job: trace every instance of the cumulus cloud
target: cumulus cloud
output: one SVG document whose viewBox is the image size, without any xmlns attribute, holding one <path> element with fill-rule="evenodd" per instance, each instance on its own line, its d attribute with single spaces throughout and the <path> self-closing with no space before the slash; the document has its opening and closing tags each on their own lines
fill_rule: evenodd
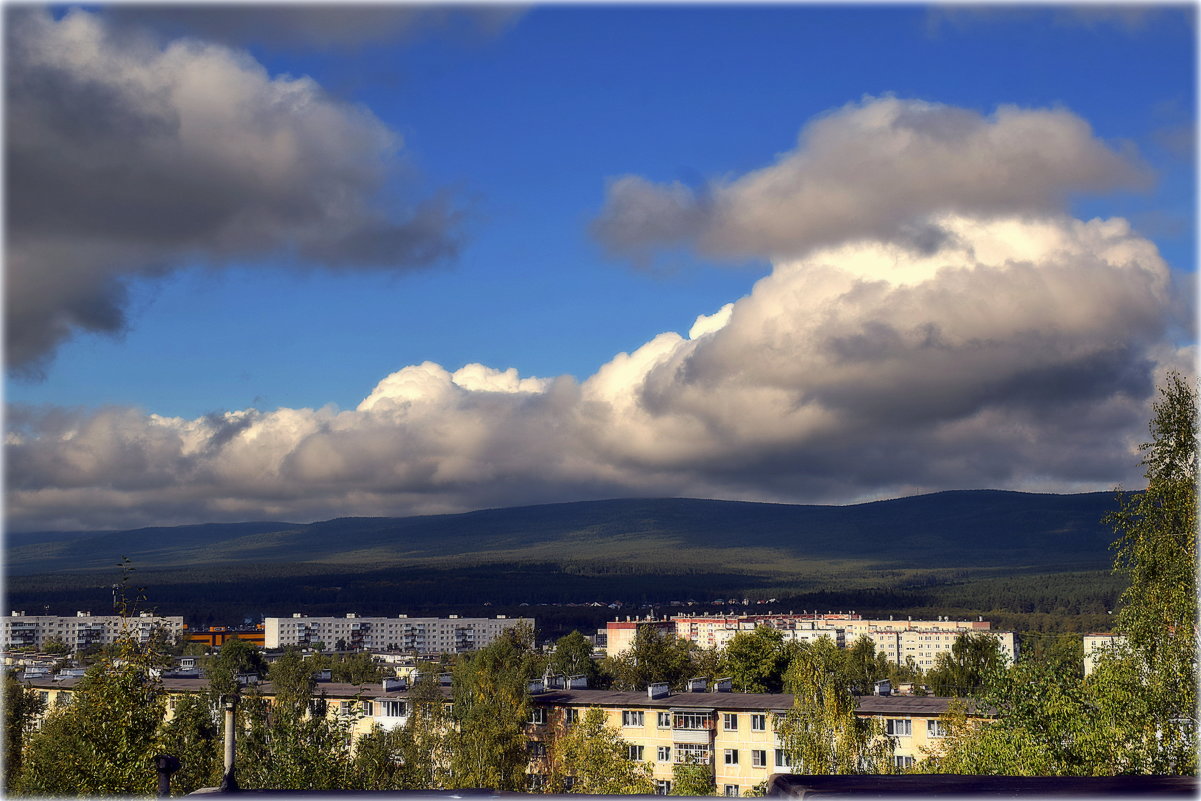
<svg viewBox="0 0 1201 801">
<path fill-rule="evenodd" d="M 586 380 L 533 378 L 476 364 L 453 371 L 432 362 L 406 367 L 381 380 L 356 408 L 246 410 L 186 420 L 115 408 L 90 411 L 13 407 L 8 418 L 8 515 L 12 529 L 112 526 L 254 518 L 306 520 L 345 515 L 429 513 L 570 499 L 624 496 L 701 496 L 801 502 L 843 502 L 936 489 L 980 487 L 1070 491 L 1139 483 L 1137 443 L 1144 440 L 1155 380 L 1168 368 L 1189 368 L 1193 348 L 1174 349 L 1168 333 L 1179 303 L 1170 271 L 1154 247 L 1122 221 L 944 214 L 933 220 L 946 235 L 938 248 L 920 252 L 887 238 L 841 243 L 777 265 L 750 294 L 696 321 L 686 337 L 666 331 L 632 352 L 619 354 Z"/>
<path fill-rule="evenodd" d="M 616 254 L 637 259 L 656 249 L 685 246 L 716 258 L 794 258 L 816 248 L 854 239 L 890 239 L 922 252 L 937 249 L 947 234 L 932 219 L 950 212 L 995 216 L 1052 212 L 1062 209 L 1071 194 L 1144 186 L 1149 177 L 1136 160 L 1096 139 L 1086 121 L 1064 109 L 1026 109 L 1002 105 L 990 117 L 965 109 L 914 100 L 869 97 L 823 116 L 802 129 L 797 147 L 767 167 L 737 177 L 717 179 L 699 191 L 679 183 L 657 184 L 637 175 L 618 176 L 609 182 L 605 205 L 591 229 L 600 242 Z"/>
<path fill-rule="evenodd" d="M 367 109 L 333 99 L 309 78 L 271 75 L 246 53 L 190 38 L 163 45 L 130 29 L 109 25 L 97 14 L 73 9 L 57 20 L 45 10 L 12 7 L 6 14 L 6 180 L 7 214 L 6 352 L 9 368 L 36 373 L 64 340 L 80 331 L 115 333 L 125 328 L 126 282 L 132 278 L 161 275 L 192 259 L 216 262 L 275 253 L 296 262 L 340 269 L 400 269 L 430 264 L 455 254 L 459 213 L 447 197 L 413 202 L 407 208 L 383 206 L 378 199 L 383 182 L 394 173 L 403 142 Z"/>
</svg>

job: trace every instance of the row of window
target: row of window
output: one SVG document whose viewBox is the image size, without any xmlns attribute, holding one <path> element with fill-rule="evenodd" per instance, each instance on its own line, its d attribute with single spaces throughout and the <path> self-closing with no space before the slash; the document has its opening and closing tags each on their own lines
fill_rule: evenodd
<svg viewBox="0 0 1201 801">
<path fill-rule="evenodd" d="M 687 730 L 705 730 L 711 718 L 707 713 L 679 713 L 657 712 L 657 727 Z M 622 715 L 622 727 L 641 727 L 645 725 L 645 712 L 640 710 L 623 710 Z M 752 713 L 750 717 L 751 731 L 766 731 L 767 714 L 763 713 Z M 738 715 L 734 713 L 722 713 L 724 731 L 738 731 Z"/>
<path fill-rule="evenodd" d="M 912 721 L 908 719 L 888 719 L 885 723 L 886 734 L 893 736 L 912 736 Z M 946 729 L 943 721 L 929 718 L 926 722 L 928 737 L 946 737 Z"/>
<path fill-rule="evenodd" d="M 693 762 L 707 765 L 710 761 L 710 751 L 708 745 L 679 743 L 675 745 L 675 755 L 674 762 L 680 763 Z M 751 765 L 755 768 L 766 768 L 768 764 L 766 749 L 751 749 Z M 645 752 L 644 745 L 627 745 L 627 758 L 633 761 L 643 761 Z M 657 762 L 665 763 L 673 761 L 672 746 L 657 746 Z M 725 749 L 723 754 L 724 765 L 738 765 L 740 760 L 739 749 Z M 775 749 L 774 754 L 776 767 L 791 767 L 791 762 L 784 749 Z"/>
</svg>

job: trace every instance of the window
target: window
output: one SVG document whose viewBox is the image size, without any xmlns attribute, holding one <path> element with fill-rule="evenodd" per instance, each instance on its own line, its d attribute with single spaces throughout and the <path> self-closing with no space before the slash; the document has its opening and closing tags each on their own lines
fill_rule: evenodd
<svg viewBox="0 0 1201 801">
<path fill-rule="evenodd" d="M 671 759 L 671 748 L 668 746 L 659 746 L 657 750 L 657 761 L 662 762 L 669 762 Z"/>
<path fill-rule="evenodd" d="M 674 728 L 688 730 L 702 730 L 706 728 L 706 723 L 709 719 L 708 715 L 703 713 L 676 713 L 674 716 Z"/>
<path fill-rule="evenodd" d="M 943 737 L 947 736 L 947 731 L 944 722 L 940 720 L 927 720 L 927 733 L 929 737 Z"/>
<path fill-rule="evenodd" d="M 622 712 L 622 723 L 623 727 L 640 727 L 644 725 L 644 711 L 634 711 L 626 710 Z"/>
<path fill-rule="evenodd" d="M 738 716 L 734 713 L 723 713 L 723 729 L 726 731 L 736 731 L 738 728 Z"/>
<path fill-rule="evenodd" d="M 703 744 L 681 743 L 675 743 L 675 748 L 676 756 L 675 761 L 678 763 L 686 763 L 707 764 L 711 764 L 711 753 L 708 745 Z"/>
<path fill-rule="evenodd" d="M 382 710 L 382 715 L 386 717 L 402 717 L 405 713 L 405 702 L 393 700 L 385 700 L 381 702 Z"/>
<path fill-rule="evenodd" d="M 576 783 L 576 776 L 563 776 L 564 789 L 568 792 L 572 792 Z"/>
<path fill-rule="evenodd" d="M 535 725 L 543 725 L 546 721 L 546 710 L 542 707 L 536 707 L 530 710 L 529 723 Z"/>
<path fill-rule="evenodd" d="M 727 797 L 739 797 L 740 793 L 738 785 L 730 785 L 726 784 L 728 785 L 724 785 L 724 790 L 723 794 Z"/>
<path fill-rule="evenodd" d="M 634 761 L 641 761 L 643 758 L 644 746 L 640 745 L 627 745 L 627 759 Z"/>
<path fill-rule="evenodd" d="M 671 720 L 671 714 L 668 712 L 657 712 L 657 726 L 660 728 L 671 728 L 672 723 Z"/>
<path fill-rule="evenodd" d="M 738 750 L 734 749 L 724 749 L 724 764 L 729 765 L 737 765 L 739 762 L 739 757 Z"/>
<path fill-rule="evenodd" d="M 529 753 L 531 757 L 543 757 L 547 754 L 546 744 L 539 741 L 530 741 L 528 744 Z"/>
<path fill-rule="evenodd" d="M 666 796 L 670 794 L 671 790 L 671 780 L 655 780 L 655 794 Z"/>
<path fill-rule="evenodd" d="M 579 710 L 574 708 L 569 708 L 564 710 L 564 720 L 566 724 L 571 725 L 579 722 Z"/>
<path fill-rule="evenodd" d="M 775 761 L 776 767 L 792 767 L 792 762 L 790 757 L 784 749 L 775 749 Z"/>
<path fill-rule="evenodd" d="M 915 761 L 915 758 L 911 756 L 907 756 L 895 755 L 893 759 L 895 768 L 907 768 L 912 767 Z"/>
<path fill-rule="evenodd" d="M 886 733 L 892 736 L 910 736 L 912 732 L 911 720 L 907 719 L 890 719 L 886 721 Z"/>
<path fill-rule="evenodd" d="M 364 701 L 362 702 L 364 714 L 367 716 L 373 716 L 374 712 L 374 705 L 372 701 Z"/>
<path fill-rule="evenodd" d="M 752 766 L 756 768 L 761 768 L 766 767 L 767 763 L 765 750 L 752 750 Z"/>
<path fill-rule="evenodd" d="M 540 793 L 543 789 L 545 785 L 545 777 L 543 774 L 529 774 L 529 784 L 530 792 L 535 793 Z"/>
<path fill-rule="evenodd" d="M 753 731 L 766 731 L 766 714 L 751 714 L 751 727 Z"/>
</svg>

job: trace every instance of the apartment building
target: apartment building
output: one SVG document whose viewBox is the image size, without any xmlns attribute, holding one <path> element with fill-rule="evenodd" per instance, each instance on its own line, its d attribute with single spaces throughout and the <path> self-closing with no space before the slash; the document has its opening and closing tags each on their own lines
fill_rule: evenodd
<svg viewBox="0 0 1201 801">
<path fill-rule="evenodd" d="M 1111 633 L 1094 633 L 1083 635 L 1083 656 L 1084 672 L 1086 676 L 1090 675 L 1096 667 L 1096 661 L 1104 651 L 1112 649 L 1126 641 L 1124 636 Z"/>
<path fill-rule="evenodd" d="M 1016 633 L 992 631 L 990 622 L 983 620 L 953 620 L 948 617 L 926 620 L 864 619 L 856 613 L 790 613 L 775 614 L 719 615 L 689 615 L 660 620 L 650 618 L 608 622 L 606 627 L 609 654 L 618 654 L 632 646 L 637 627 L 652 627 L 663 633 L 671 632 L 706 649 L 724 648 L 737 633 L 752 631 L 759 626 L 769 626 L 781 632 L 787 641 L 810 642 L 824 636 L 829 637 L 839 647 L 849 647 L 861 636 L 869 638 L 890 661 L 903 665 L 909 657 L 921 668 L 933 667 L 939 653 L 948 652 L 959 635 L 965 632 L 987 632 L 996 637 L 1003 652 L 1013 661 L 1017 655 Z"/>
<path fill-rule="evenodd" d="M 628 758 L 649 763 L 658 794 L 669 794 L 675 763 L 692 761 L 712 767 L 717 793 L 736 797 L 776 773 L 792 773 L 792 766 L 776 732 L 777 721 L 794 706 L 791 694 L 748 694 L 726 691 L 708 692 L 708 680 L 695 680 L 695 691 L 670 694 L 665 685 L 654 685 L 645 692 L 622 692 L 571 686 L 549 689 L 536 681 L 531 687 L 532 713 L 525 729 L 530 742 L 531 787 L 538 788 L 547 767 L 547 747 L 554 735 L 581 718 L 589 708 L 603 709 L 608 723 L 626 741 Z M 858 716 L 880 719 L 895 744 L 894 764 L 901 769 L 920 761 L 945 733 L 939 717 L 948 711 L 952 698 L 872 695 L 858 698 Z M 389 730 L 405 725 L 410 709 L 407 681 L 387 678 L 382 684 L 360 685 L 322 682 L 318 689 L 327 702 L 327 714 L 345 719 L 354 738 L 379 726 Z M 78 679 L 55 681 L 36 679 L 26 682 L 41 694 L 49 709 L 68 702 Z M 162 680 L 168 696 L 168 717 L 185 695 L 205 690 L 205 679 L 167 679 Z M 257 689 L 270 699 L 273 686 L 264 682 Z M 449 703 L 450 687 L 443 688 Z"/>
<path fill-rule="evenodd" d="M 27 615 L 21 611 L 14 611 L 4 619 L 1 646 L 4 650 L 30 647 L 41 650 L 49 641 L 62 641 L 71 651 L 114 643 L 123 636 L 130 636 L 138 642 L 145 644 L 156 631 L 162 631 L 172 640 L 180 639 L 186 627 L 181 616 L 156 616 L 146 612 L 130 617 L 114 615 L 94 616 L 90 612 L 78 611 L 75 616 Z"/>
<path fill-rule="evenodd" d="M 328 649 L 414 652 L 420 654 L 460 653 L 484 647 L 507 630 L 522 625 L 534 626 L 534 618 L 509 618 L 501 614 L 494 618 L 464 618 L 454 615 L 444 618 L 411 618 L 406 615 L 395 617 L 362 617 L 353 613 L 340 617 L 308 617 L 298 613 L 289 618 L 264 618 L 264 646 L 269 649 L 297 646 L 303 647 L 321 643 Z"/>
</svg>

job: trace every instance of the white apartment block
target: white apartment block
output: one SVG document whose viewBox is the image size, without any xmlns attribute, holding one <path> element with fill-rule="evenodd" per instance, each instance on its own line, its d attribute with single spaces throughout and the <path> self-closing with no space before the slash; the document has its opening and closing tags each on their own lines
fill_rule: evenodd
<svg viewBox="0 0 1201 801">
<path fill-rule="evenodd" d="M 1096 666 L 1096 660 L 1104 652 L 1112 649 L 1125 642 L 1125 638 L 1121 635 L 1110 633 L 1085 634 L 1083 638 L 1084 672 L 1086 676 L 1091 674 Z"/>
<path fill-rule="evenodd" d="M 30 647 L 41 650 L 49 641 L 61 641 L 72 650 L 115 643 L 124 634 L 141 643 L 146 642 L 156 630 L 164 630 L 170 639 L 175 640 L 182 636 L 185 626 L 182 616 L 155 616 L 145 612 L 133 617 L 124 617 L 116 615 L 95 616 L 88 612 L 78 611 L 75 616 L 27 615 L 23 612 L 15 611 L 5 618 L 0 646 L 4 649 Z"/>
<path fill-rule="evenodd" d="M 395 617 L 362 617 L 352 613 L 339 617 L 308 617 L 297 613 L 289 618 L 264 618 L 265 649 L 273 649 L 294 646 L 309 646 L 320 641 L 326 649 L 344 648 L 358 650 L 415 652 L 421 654 L 457 653 L 474 650 L 486 646 L 507 630 L 523 624 L 533 627 L 535 619 L 500 616 L 493 618 L 464 618 L 453 615 L 447 618 L 411 618 L 406 615 Z"/>
<path fill-rule="evenodd" d="M 983 620 L 954 620 L 945 616 L 933 620 L 895 619 L 864 619 L 856 613 L 790 613 L 775 614 L 721 615 L 690 615 L 655 621 L 650 618 L 608 622 L 606 629 L 609 640 L 608 654 L 614 655 L 632 646 L 634 631 L 640 627 L 653 627 L 665 633 L 674 629 L 676 636 L 694 642 L 705 649 L 724 648 L 737 633 L 753 631 L 757 626 L 769 626 L 781 632 L 787 641 L 811 642 L 821 637 L 830 637 L 838 647 L 850 647 L 861 635 L 872 640 L 878 653 L 883 653 L 892 662 L 903 665 L 909 657 L 923 670 L 932 667 L 940 653 L 948 652 L 960 634 L 985 632 L 995 637 L 1003 653 L 1012 661 L 1017 656 L 1017 641 L 1014 633 L 991 631 L 991 622 Z"/>
</svg>

